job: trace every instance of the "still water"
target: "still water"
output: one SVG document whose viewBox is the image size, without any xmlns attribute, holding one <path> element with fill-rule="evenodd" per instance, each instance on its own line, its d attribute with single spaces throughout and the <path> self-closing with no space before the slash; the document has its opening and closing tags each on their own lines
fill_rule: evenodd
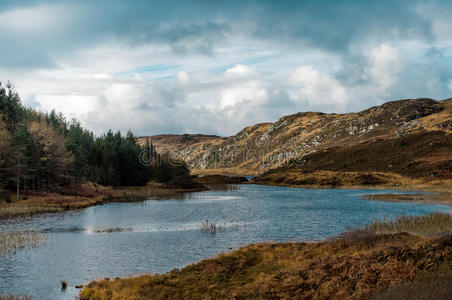
<svg viewBox="0 0 452 300">
<path fill-rule="evenodd" d="M 451 207 L 435 205 L 398 203 L 363 200 L 362 194 L 391 192 L 382 190 L 300 189 L 252 185 L 243 185 L 227 190 L 193 193 L 178 199 L 160 201 L 153 200 L 137 203 L 114 203 L 65 213 L 39 215 L 32 218 L 0 221 L 0 231 L 29 229 L 44 232 L 48 239 L 47 243 L 36 248 L 19 250 L 15 253 L 0 253 L 0 294 L 21 294 L 34 295 L 36 299 L 74 299 L 78 292 L 74 285 L 85 284 L 92 280 L 107 277 L 112 278 L 145 273 L 159 273 L 185 266 L 224 251 L 251 243 L 265 241 L 295 241 L 317 240 L 336 235 L 344 231 L 346 227 L 366 223 L 378 218 L 406 215 L 420 215 L 436 211 L 449 211 Z M 213 235 L 201 232 L 201 223 L 207 219 L 226 228 Z M 61 291 L 60 280 L 67 280 L 68 290 Z"/>
</svg>

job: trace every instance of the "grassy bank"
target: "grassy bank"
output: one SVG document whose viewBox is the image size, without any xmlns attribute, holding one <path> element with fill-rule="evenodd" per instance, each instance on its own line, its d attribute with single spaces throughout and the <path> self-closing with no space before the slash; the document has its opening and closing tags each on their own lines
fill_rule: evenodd
<svg viewBox="0 0 452 300">
<path fill-rule="evenodd" d="M 283 168 L 270 171 L 262 175 L 252 178 L 251 183 L 282 186 L 313 188 L 355 188 L 359 187 L 370 188 L 385 188 L 394 187 L 404 189 L 409 189 L 412 187 L 417 186 L 441 188 L 446 187 L 449 182 L 441 181 L 430 182 L 419 179 L 408 178 L 395 173 L 373 172 L 347 171 L 309 171 L 302 169 L 286 169 Z"/>
<path fill-rule="evenodd" d="M 299 188 L 326 188 L 349 189 L 387 189 L 403 191 L 424 191 L 428 193 L 412 194 L 375 194 L 363 196 L 363 199 L 394 202 L 407 202 L 433 204 L 452 205 L 452 180 L 448 179 L 435 180 L 417 179 L 405 177 L 394 173 L 370 172 L 352 172 L 330 171 L 307 171 L 300 169 L 292 169 L 288 170 L 281 168 L 253 178 L 250 183 L 274 186 L 281 186 Z"/>
<path fill-rule="evenodd" d="M 433 214 L 424 217 L 400 218 L 394 221 L 376 222 L 361 228 L 354 229 L 339 237 L 327 241 L 311 243 L 292 242 L 288 243 L 265 243 L 250 245 L 186 267 L 182 269 L 159 275 L 145 275 L 133 278 L 94 281 L 84 288 L 81 293 L 81 299 L 331 299 L 382 299 L 386 296 L 396 295 L 400 299 L 414 299 L 413 294 L 421 287 L 430 286 L 434 281 L 430 278 L 439 278 L 444 282 L 452 278 L 449 268 L 452 264 L 452 236 L 443 234 L 452 232 L 452 217 L 448 215 Z M 440 291 L 448 294 L 452 289 L 449 284 Z M 401 232 L 408 231 L 414 234 Z"/>
<path fill-rule="evenodd" d="M 392 202 L 407 202 L 416 203 L 433 204 L 452 205 L 452 191 L 434 191 L 429 193 L 413 194 L 378 194 L 366 195 L 362 197 L 367 200 L 372 200 Z"/>
<path fill-rule="evenodd" d="M 184 193 L 203 190 L 203 188 L 192 189 L 162 188 L 162 185 L 157 183 L 151 183 L 144 187 L 124 187 L 115 189 L 90 183 L 66 188 L 62 190 L 54 192 L 44 192 L 24 191 L 19 201 L 13 200 L 9 203 L 5 201 L 0 201 L 0 219 L 10 218 L 24 216 L 29 216 L 39 213 L 44 213 L 59 212 L 74 209 L 80 209 L 95 205 L 100 205 L 112 202 L 127 202 L 142 201 L 151 198 L 164 199 L 176 197 Z M 16 199 L 12 194 L 10 199 Z"/>
</svg>

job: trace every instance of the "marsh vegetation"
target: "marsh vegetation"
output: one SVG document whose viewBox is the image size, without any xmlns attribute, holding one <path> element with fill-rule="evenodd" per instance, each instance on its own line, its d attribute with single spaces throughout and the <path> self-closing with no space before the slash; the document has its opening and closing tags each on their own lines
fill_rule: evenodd
<svg viewBox="0 0 452 300">
<path fill-rule="evenodd" d="M 26 248 L 32 248 L 37 247 L 46 243 L 47 243 L 48 239 L 46 234 L 41 232 L 26 230 L 21 231 L 0 232 L 0 253 L 8 253 L 15 252 L 21 249 Z"/>
<path fill-rule="evenodd" d="M 400 202 L 421 203 L 425 203 L 427 204 L 432 203 L 437 204 L 452 205 L 452 191 L 450 189 L 438 191 L 434 191 L 427 193 L 422 193 L 396 194 L 392 193 L 378 194 L 364 195 L 363 198 L 367 200 L 372 200 L 392 202 Z"/>
<path fill-rule="evenodd" d="M 376 220 L 371 223 L 366 225 L 362 230 L 368 233 L 375 234 L 392 234 L 402 232 L 429 238 L 433 238 L 440 237 L 452 234 L 452 215 L 445 213 L 432 213 L 421 217 L 417 216 L 400 216 L 393 220 L 387 220 L 386 218 L 382 220 Z"/>
</svg>

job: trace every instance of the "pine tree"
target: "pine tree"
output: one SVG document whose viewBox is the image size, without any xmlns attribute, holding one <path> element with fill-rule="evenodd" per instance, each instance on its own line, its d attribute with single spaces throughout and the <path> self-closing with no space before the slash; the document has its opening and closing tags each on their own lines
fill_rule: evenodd
<svg viewBox="0 0 452 300">
<path fill-rule="evenodd" d="M 2 120 L 5 121 L 6 125 L 10 132 L 14 132 L 19 122 L 23 120 L 25 112 L 21 103 L 20 97 L 11 84 L 7 83 L 6 88 L 2 86 L 2 84 L 0 81 L 0 111 L 2 116 Z"/>
<path fill-rule="evenodd" d="M 12 144 L 14 152 L 15 163 L 11 166 L 15 177 L 10 178 L 14 181 L 16 188 L 16 197 L 18 201 L 20 197 L 20 191 L 21 183 L 24 189 L 25 187 L 25 182 L 29 179 L 31 174 L 35 170 L 31 167 L 32 149 L 32 144 L 31 137 L 25 126 L 19 125 L 16 130 L 14 134 Z"/>
</svg>

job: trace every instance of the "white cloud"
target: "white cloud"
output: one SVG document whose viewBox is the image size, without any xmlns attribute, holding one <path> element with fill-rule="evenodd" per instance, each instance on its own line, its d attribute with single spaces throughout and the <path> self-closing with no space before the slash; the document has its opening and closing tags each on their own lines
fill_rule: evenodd
<svg viewBox="0 0 452 300">
<path fill-rule="evenodd" d="M 223 109 L 229 106 L 233 106 L 240 102 L 247 101 L 255 103 L 261 103 L 267 99 L 267 92 L 262 82 L 255 78 L 257 74 L 253 68 L 245 65 L 237 64 L 232 68 L 226 69 L 224 83 L 225 81 L 225 87 L 221 88 L 219 98 L 220 96 L 220 108 Z"/>
<path fill-rule="evenodd" d="M 191 82 L 189 74 L 185 71 L 179 71 L 178 73 L 177 71 L 176 78 L 178 83 L 183 86 L 186 85 L 187 85 Z"/>
<path fill-rule="evenodd" d="M 97 79 L 112 79 L 111 75 L 107 73 L 94 73 L 96 74 L 91 74 L 92 78 Z"/>
<path fill-rule="evenodd" d="M 135 84 L 127 83 L 115 83 L 110 85 L 106 88 L 105 95 L 108 105 L 117 109 L 121 111 L 125 111 L 133 109 L 138 107 L 143 102 L 141 90 L 139 86 Z"/>
<path fill-rule="evenodd" d="M 300 66 L 296 68 L 288 79 L 295 89 L 295 90 L 292 94 L 294 100 L 299 101 L 306 102 L 315 107 L 321 107 L 325 108 L 325 105 L 336 106 L 339 110 L 341 106 L 346 104 L 348 97 L 346 88 L 340 84 L 337 80 L 328 74 L 322 73 L 312 66 L 306 65 L 308 66 Z"/>
<path fill-rule="evenodd" d="M 368 78 L 371 82 L 372 88 L 376 94 L 380 94 L 380 96 L 386 95 L 387 89 L 397 82 L 397 74 L 399 73 L 401 66 L 401 60 L 399 51 L 396 47 L 386 44 L 382 44 L 371 49 L 366 55 L 368 65 L 366 70 Z"/>
<path fill-rule="evenodd" d="M 96 111 L 100 109 L 99 102 L 99 98 L 94 95 L 82 95 L 60 94 L 56 95 L 52 94 L 40 94 L 35 97 L 35 101 L 39 104 L 39 109 L 44 112 L 49 112 L 54 109 L 58 112 L 61 112 L 67 116 L 75 118 L 83 118 L 84 114 L 91 111 Z"/>
<path fill-rule="evenodd" d="M 247 76 L 254 73 L 254 69 L 246 65 L 238 64 L 233 67 L 226 70 L 226 74 L 224 74 L 228 77 L 240 77 Z"/>
<path fill-rule="evenodd" d="M 253 80 L 235 84 L 232 86 L 224 88 L 220 92 L 220 100 L 221 108 L 223 109 L 228 106 L 232 106 L 238 103 L 245 101 L 257 102 L 258 103 L 263 101 L 267 99 L 267 93 L 266 89 L 261 86 L 258 81 Z"/>
</svg>

